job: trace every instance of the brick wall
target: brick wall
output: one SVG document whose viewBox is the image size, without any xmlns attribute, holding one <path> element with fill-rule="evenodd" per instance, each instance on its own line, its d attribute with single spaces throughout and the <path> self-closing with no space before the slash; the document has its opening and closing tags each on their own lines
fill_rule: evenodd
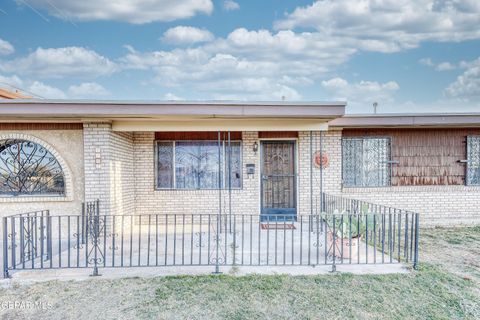
<svg viewBox="0 0 480 320">
<path fill-rule="evenodd" d="M 154 146 L 155 136 L 153 132 L 120 133 L 111 131 L 110 124 L 86 124 L 84 130 L 85 154 L 85 195 L 87 200 L 102 199 L 103 209 L 113 213 L 125 213 L 134 212 L 138 214 L 172 213 L 183 214 L 217 214 L 219 209 L 219 190 L 155 190 L 155 157 Z M 480 223 L 480 214 L 477 208 L 480 197 L 480 187 L 454 186 L 426 186 L 371 188 L 342 188 L 341 173 L 342 166 L 341 143 L 342 133 L 339 129 L 321 133 L 315 131 L 312 136 L 312 152 L 319 151 L 321 146 L 323 154 L 327 155 L 328 163 L 321 173 L 320 169 L 311 165 L 312 159 L 310 152 L 310 132 L 299 132 L 297 158 L 298 188 L 297 196 L 298 214 L 306 214 L 319 211 L 320 180 L 323 175 L 323 191 L 329 193 L 422 213 L 422 226 Z M 243 185 L 241 190 L 231 190 L 232 213 L 260 214 L 260 155 L 253 152 L 253 143 L 258 140 L 258 132 L 243 132 L 242 154 Z M 228 213 L 228 190 L 222 190 L 222 213 Z M 245 163 L 254 163 L 256 167 L 256 175 L 249 177 L 246 173 Z M 310 178 L 313 182 L 313 198 L 310 197 Z"/>
<path fill-rule="evenodd" d="M 358 199 L 378 204 L 389 206 L 421 213 L 421 226 L 447 226 L 480 224 L 480 211 L 479 207 L 480 199 L 480 187 L 457 185 L 439 185 L 437 186 L 397 186 L 377 188 L 345 188 L 338 190 L 333 189 L 328 191 L 331 193 L 354 199 Z M 338 140 L 330 141 L 334 144 L 330 147 L 338 151 L 340 155 L 337 171 L 341 173 L 341 135 Z M 335 174 L 329 177 L 334 185 L 336 180 L 336 186 L 341 188 L 341 175 Z"/>
<path fill-rule="evenodd" d="M 100 210 L 105 213 L 112 214 L 125 214 L 134 213 L 134 173 L 133 150 L 133 134 L 129 133 L 113 132 L 109 123 L 84 123 L 85 167 L 85 201 L 101 200 Z"/>
<path fill-rule="evenodd" d="M 154 132 L 135 132 L 134 137 L 135 175 L 135 210 L 137 214 L 160 214 L 164 213 L 173 214 L 218 214 L 220 205 L 218 190 L 155 190 L 155 172 Z M 243 132 L 242 153 L 243 187 L 239 190 L 231 190 L 232 213 L 259 214 L 260 201 L 259 194 L 259 156 L 253 152 L 253 145 L 258 136 L 257 132 Z M 223 214 L 228 212 L 228 190 L 221 190 L 222 198 L 221 205 Z M 245 163 L 254 163 L 256 167 L 256 174 L 251 177 L 246 175 Z"/>
</svg>

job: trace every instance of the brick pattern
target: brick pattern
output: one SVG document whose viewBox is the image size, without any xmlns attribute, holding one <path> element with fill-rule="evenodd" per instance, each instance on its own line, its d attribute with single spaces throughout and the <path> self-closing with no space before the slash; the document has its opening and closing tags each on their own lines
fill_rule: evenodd
<svg viewBox="0 0 480 320">
<path fill-rule="evenodd" d="M 110 213 L 177 214 L 217 214 L 221 205 L 223 215 L 228 213 L 228 190 L 221 190 L 222 200 L 219 204 L 219 190 L 155 190 L 155 134 L 151 132 L 122 133 L 112 132 L 110 124 L 85 124 L 84 131 L 85 155 L 85 196 L 87 200 L 102 199 L 103 210 Z M 310 149 L 310 132 L 299 132 L 297 148 L 297 184 L 298 214 L 307 214 L 319 212 L 320 200 L 320 181 L 323 180 L 323 191 L 329 193 L 422 213 L 422 226 L 467 224 L 480 222 L 480 214 L 478 210 L 478 199 L 480 199 L 480 187 L 454 186 L 428 186 L 373 188 L 342 188 L 341 174 L 342 170 L 341 139 L 343 133 L 339 130 L 331 130 L 327 132 L 312 132 L 312 149 Z M 260 153 L 253 153 L 253 144 L 258 141 L 258 132 L 243 132 L 242 152 L 243 182 L 243 189 L 231 191 L 232 213 L 260 214 Z M 311 164 L 313 160 L 310 150 L 314 153 L 321 149 L 328 158 L 328 165 L 322 171 Z M 256 174 L 249 177 L 246 173 L 246 163 L 254 163 L 256 167 Z M 310 193 L 311 187 L 313 192 L 311 198 Z"/>
<path fill-rule="evenodd" d="M 135 132 L 134 137 L 135 173 L 135 212 L 145 214 L 216 214 L 220 211 L 219 190 L 155 190 L 155 171 L 154 132 Z M 243 132 L 242 150 L 243 184 L 242 190 L 231 190 L 231 197 L 232 213 L 259 214 L 260 203 L 259 192 L 259 155 L 253 152 L 253 145 L 258 137 L 257 132 Z M 226 215 L 229 211 L 229 195 L 228 190 L 221 190 L 222 197 L 221 206 L 221 212 Z M 246 175 L 246 163 L 254 163 L 256 167 L 256 174 L 250 177 Z"/>
<path fill-rule="evenodd" d="M 134 213 L 134 173 L 133 150 L 133 134 L 129 133 L 112 132 L 110 123 L 84 123 L 84 142 L 85 148 L 84 152 L 85 170 L 85 200 L 90 202 L 100 198 L 100 210 L 107 214 L 130 214 Z"/>
<path fill-rule="evenodd" d="M 475 224 L 480 224 L 480 212 L 478 205 L 480 198 L 480 187 L 455 185 L 421 186 L 398 186 L 374 188 L 342 188 L 341 173 L 341 135 L 336 139 L 331 141 L 330 149 L 335 149 L 339 156 L 337 169 L 340 174 L 330 173 L 327 179 L 331 179 L 330 183 L 324 182 L 334 188 L 326 187 L 327 191 L 331 193 L 350 198 L 357 199 L 411 211 L 418 212 L 421 214 L 421 226 L 449 226 Z"/>
<path fill-rule="evenodd" d="M 300 215 L 320 213 L 320 196 L 321 192 L 335 193 L 340 191 L 341 175 L 341 131 L 331 131 L 325 132 L 317 131 L 313 131 L 310 139 L 310 131 L 299 132 L 298 147 L 298 200 L 298 211 Z M 315 153 L 320 153 L 328 157 L 328 165 L 321 169 L 314 165 L 314 159 Z M 321 181 L 323 181 L 323 185 L 321 188 Z"/>
<path fill-rule="evenodd" d="M 408 187 L 372 188 L 359 189 L 361 188 L 344 188 L 341 195 L 346 197 L 353 198 L 421 213 L 421 226 L 448 226 L 478 224 L 480 223 L 480 212 L 478 208 L 480 197 L 480 187 L 460 186 L 412 186 Z"/>
</svg>

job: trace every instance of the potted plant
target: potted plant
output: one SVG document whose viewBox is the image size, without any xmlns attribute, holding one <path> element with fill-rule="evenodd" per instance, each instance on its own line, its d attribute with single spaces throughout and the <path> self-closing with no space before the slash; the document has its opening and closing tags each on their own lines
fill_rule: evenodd
<svg viewBox="0 0 480 320">
<path fill-rule="evenodd" d="M 335 241 L 335 256 L 339 258 L 350 259 L 352 255 L 356 255 L 360 241 L 365 234 L 367 230 L 372 230 L 373 226 L 373 216 L 362 210 L 362 213 L 354 214 L 343 212 L 335 212 L 332 214 L 327 214 L 325 217 L 327 236 L 327 243 L 329 252 L 333 253 L 333 244 Z"/>
</svg>

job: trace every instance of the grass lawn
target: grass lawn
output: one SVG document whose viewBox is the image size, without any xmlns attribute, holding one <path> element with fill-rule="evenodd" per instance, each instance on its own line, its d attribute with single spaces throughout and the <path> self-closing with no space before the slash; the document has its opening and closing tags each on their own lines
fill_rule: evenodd
<svg viewBox="0 0 480 320">
<path fill-rule="evenodd" d="M 157 319 L 320 319 L 328 318 L 337 319 L 353 318 L 362 319 L 480 319 L 480 227 L 471 228 L 422 230 L 420 246 L 421 269 L 409 274 L 356 276 L 348 274 L 294 277 L 284 276 L 200 276 L 161 277 L 150 279 L 138 278 L 73 282 L 48 282 L 8 289 L 0 289 L 0 301 L 47 301 L 52 307 L 48 310 L 0 309 L 0 319 L 22 319 L 26 318 L 55 319 L 77 318 L 92 319 L 132 319 L 136 318 Z"/>
</svg>

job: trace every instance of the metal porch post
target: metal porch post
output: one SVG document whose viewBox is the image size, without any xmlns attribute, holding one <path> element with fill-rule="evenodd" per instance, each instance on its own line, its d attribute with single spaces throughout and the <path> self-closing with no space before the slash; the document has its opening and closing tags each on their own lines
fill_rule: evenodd
<svg viewBox="0 0 480 320">
<path fill-rule="evenodd" d="M 7 244 L 8 238 L 8 234 L 7 236 L 8 230 L 7 219 L 5 216 L 3 219 L 3 277 L 5 278 L 9 278 L 8 265 L 8 242 Z"/>
<path fill-rule="evenodd" d="M 100 229 L 99 228 L 99 218 L 100 220 L 99 213 L 100 215 L 99 206 L 99 202 L 98 198 L 95 202 L 95 211 L 93 214 L 93 237 L 92 237 L 94 248 L 93 247 L 94 253 L 94 266 L 92 276 L 99 276 L 98 267 L 98 241 Z"/>
<path fill-rule="evenodd" d="M 415 247 L 414 256 L 414 261 L 413 268 L 416 270 L 418 270 L 418 256 L 419 234 L 419 213 L 415 213 L 415 238 L 414 249 Z"/>
<path fill-rule="evenodd" d="M 219 269 L 219 256 L 220 236 L 221 220 L 222 204 L 221 181 L 221 134 L 219 130 L 217 134 L 218 146 L 218 178 L 219 200 L 219 207 L 217 219 L 217 226 L 215 238 L 216 245 L 215 243 L 216 249 L 215 247 L 216 252 L 215 265 L 215 269 L 214 274 L 219 274 L 221 273 Z"/>
</svg>

